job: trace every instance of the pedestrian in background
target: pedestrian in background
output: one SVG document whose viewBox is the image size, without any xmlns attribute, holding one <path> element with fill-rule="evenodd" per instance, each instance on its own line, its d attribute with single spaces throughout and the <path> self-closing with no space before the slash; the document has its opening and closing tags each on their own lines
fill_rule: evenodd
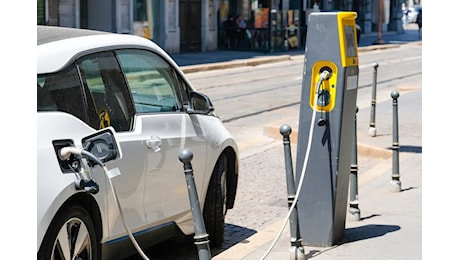
<svg viewBox="0 0 460 260">
<path fill-rule="evenodd" d="M 225 44 L 226 42 L 228 48 L 236 48 L 238 44 L 238 29 L 239 27 L 232 14 L 228 14 L 227 19 L 227 20 L 223 22 L 223 26 L 225 30 Z"/>
<path fill-rule="evenodd" d="M 245 20 L 243 19 L 241 15 L 238 14 L 236 17 L 236 21 L 239 27 L 240 28 L 244 29 L 247 28 L 247 24 Z"/>
<path fill-rule="evenodd" d="M 404 19 L 404 24 L 408 24 L 409 22 L 409 17 L 410 9 L 406 6 L 405 5 L 406 4 L 402 4 L 404 5 L 402 10 L 403 11 Z"/>
<path fill-rule="evenodd" d="M 416 18 L 416 22 L 418 26 L 419 37 L 420 35 L 421 37 L 422 23 L 422 9 L 420 9 L 418 13 Z"/>
<path fill-rule="evenodd" d="M 253 37 L 247 28 L 247 22 L 243 19 L 241 15 L 237 15 L 236 18 L 236 22 L 239 28 L 239 48 L 243 48 L 244 49 L 249 48 L 249 40 Z"/>
</svg>

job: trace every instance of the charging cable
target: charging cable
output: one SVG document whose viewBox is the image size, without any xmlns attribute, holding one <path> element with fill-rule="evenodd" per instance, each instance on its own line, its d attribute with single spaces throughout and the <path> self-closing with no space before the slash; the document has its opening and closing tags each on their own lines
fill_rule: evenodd
<svg viewBox="0 0 460 260">
<path fill-rule="evenodd" d="M 313 135 L 314 123 L 316 119 L 316 109 L 315 109 L 318 97 L 320 87 L 324 80 L 328 80 L 330 72 L 328 70 L 324 70 L 320 75 L 319 79 L 316 85 L 313 105 L 314 109 L 312 115 L 306 153 L 303 164 L 301 175 L 297 189 L 295 197 L 286 217 L 280 230 L 271 245 L 266 252 L 261 258 L 261 260 L 265 259 L 272 250 L 276 243 L 279 239 L 295 207 L 302 187 L 303 180 L 305 175 L 308 162 L 308 159 L 310 155 L 312 136 Z"/>
<path fill-rule="evenodd" d="M 95 162 L 102 167 L 108 178 L 112 193 L 116 201 L 119 211 L 122 222 L 127 233 L 131 241 L 138 252 L 142 257 L 145 260 L 149 259 L 145 254 L 135 239 L 132 233 L 128 227 L 126 223 L 125 217 L 114 186 L 109 175 L 110 172 L 102 161 L 91 153 L 81 148 L 71 147 L 65 147 L 60 150 L 59 155 L 62 160 L 66 160 L 70 158 L 71 154 L 73 154 L 87 157 Z"/>
</svg>

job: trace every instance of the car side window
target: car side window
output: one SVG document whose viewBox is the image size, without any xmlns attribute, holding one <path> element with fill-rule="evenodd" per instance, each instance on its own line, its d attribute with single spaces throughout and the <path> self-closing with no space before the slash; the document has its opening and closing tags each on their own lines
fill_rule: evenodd
<svg viewBox="0 0 460 260">
<path fill-rule="evenodd" d="M 181 106 L 176 92 L 178 82 L 177 81 L 172 67 L 159 56 L 151 52 L 144 50 L 130 50 L 120 50 L 116 52 L 122 68 L 125 74 L 131 93 L 136 111 L 138 113 L 170 112 L 179 110 Z"/>
<path fill-rule="evenodd" d="M 51 74 L 37 76 L 37 111 L 62 111 L 74 115 L 83 121 L 88 122 L 89 120 L 85 110 L 83 93 L 76 68 L 73 65 L 68 68 L 59 72 Z"/>
<path fill-rule="evenodd" d="M 134 115 L 133 108 L 130 109 L 130 99 L 123 75 L 118 65 L 116 58 L 112 52 L 102 52 L 82 57 L 77 63 L 82 75 L 82 80 L 89 90 L 91 96 L 99 118 L 99 129 L 111 126 L 117 131 L 126 131 L 130 130 Z"/>
</svg>

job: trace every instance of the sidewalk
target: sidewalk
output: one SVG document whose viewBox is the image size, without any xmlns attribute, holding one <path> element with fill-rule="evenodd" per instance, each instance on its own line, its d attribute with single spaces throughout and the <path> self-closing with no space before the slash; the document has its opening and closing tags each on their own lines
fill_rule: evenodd
<svg viewBox="0 0 460 260">
<path fill-rule="evenodd" d="M 390 182 L 393 171 L 392 152 L 389 148 L 392 142 L 391 127 L 377 126 L 379 134 L 375 137 L 368 136 L 366 119 L 358 119 L 358 135 L 357 139 L 360 145 L 368 149 L 360 151 L 358 159 L 359 207 L 361 214 L 361 221 L 347 220 L 345 226 L 345 236 L 339 244 L 329 247 L 321 247 L 303 246 L 306 259 L 343 259 L 347 260 L 388 259 L 422 259 L 422 160 L 421 135 L 412 133 L 412 138 L 405 136 L 400 141 L 399 172 L 401 176 L 402 192 L 391 192 Z M 212 259 L 227 260 L 235 260 L 239 259 L 252 260 L 261 259 L 267 252 L 284 223 L 284 219 L 263 230 L 257 230 L 257 233 L 238 244 L 217 255 Z M 290 231 L 288 222 L 275 246 L 265 259 L 291 259 L 290 244 Z M 400 107 L 400 122 L 404 122 L 406 128 L 416 128 L 421 129 L 421 111 L 417 116 L 410 112 L 414 109 Z M 421 100 L 422 91 L 412 91 L 402 94 L 404 99 Z M 298 121 L 294 117 L 283 120 L 295 129 Z M 392 112 L 390 108 L 386 113 L 379 116 L 391 121 Z M 377 104 L 382 107 L 391 107 L 391 100 Z M 367 116 L 370 111 L 368 107 L 359 112 Z M 265 127 L 279 129 L 279 124 L 275 123 Z M 365 165 L 360 164 L 364 158 Z M 280 134 L 273 134 L 274 138 Z"/>
<path fill-rule="evenodd" d="M 319 247 L 303 246 L 306 259 L 342 259 L 346 260 L 377 259 L 422 259 L 422 178 L 421 103 L 422 95 L 421 86 L 400 91 L 400 99 L 419 100 L 419 107 L 399 107 L 399 122 L 404 122 L 406 129 L 413 129 L 415 133 L 405 133 L 407 139 L 400 139 L 399 170 L 401 176 L 402 192 L 390 192 L 390 182 L 393 171 L 393 153 L 390 148 L 392 143 L 391 126 L 378 126 L 378 136 L 370 137 L 367 133 L 367 122 L 362 117 L 358 117 L 357 137 L 359 156 L 365 157 L 366 162 L 363 167 L 358 157 L 359 206 L 362 218 L 358 221 L 347 220 L 344 239 L 337 245 L 330 247 Z M 238 66 L 247 66 L 290 59 L 294 56 L 304 56 L 304 50 L 284 53 L 260 53 L 229 51 L 214 51 L 216 52 L 173 54 L 173 58 L 186 73 L 190 73 L 203 70 L 220 69 Z M 283 218 L 264 230 L 257 230 L 257 233 L 217 255 L 212 259 L 230 260 L 243 259 L 247 260 L 261 259 L 273 243 L 284 222 Z M 415 26 L 411 24 L 405 34 L 383 34 L 382 39 L 387 43 L 379 45 L 371 45 L 377 39 L 377 35 L 362 35 L 359 50 L 361 52 L 385 48 L 396 48 L 401 44 L 421 41 Z M 288 222 L 280 237 L 265 259 L 293 259 L 290 250 L 290 231 Z M 265 125 L 266 135 L 279 138 L 279 122 Z M 298 116 L 283 119 L 284 123 L 289 123 L 294 131 L 298 126 Z M 392 110 L 388 109 L 381 117 L 385 117 L 387 122 L 391 122 Z M 371 110 L 367 107 L 360 110 L 359 114 L 368 115 Z M 391 99 L 378 104 L 382 106 L 391 107 Z M 290 139 L 296 134 L 295 130 Z"/>
<path fill-rule="evenodd" d="M 186 73 L 190 73 L 200 71 L 227 68 L 241 66 L 252 66 L 263 63 L 289 60 L 293 56 L 305 55 L 305 50 L 295 50 L 283 52 L 270 53 L 241 51 L 225 50 L 218 50 L 217 51 L 190 53 L 181 53 L 171 54 L 171 56 L 182 69 Z M 386 44 L 373 45 L 378 38 L 378 33 L 365 34 L 361 36 L 361 40 L 359 46 L 359 52 L 371 51 L 384 48 L 396 48 L 401 44 L 422 41 L 418 33 L 416 24 L 409 24 L 402 35 L 395 32 L 382 33 L 382 39 Z"/>
</svg>

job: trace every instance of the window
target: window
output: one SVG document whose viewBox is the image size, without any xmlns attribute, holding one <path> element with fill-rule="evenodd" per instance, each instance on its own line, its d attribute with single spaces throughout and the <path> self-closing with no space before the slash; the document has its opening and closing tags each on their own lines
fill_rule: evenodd
<svg viewBox="0 0 460 260">
<path fill-rule="evenodd" d="M 133 99 L 136 112 L 141 113 L 166 112 L 178 111 L 180 108 L 175 90 L 178 83 L 172 67 L 160 57 L 148 51 L 140 50 L 122 50 L 116 52 L 122 68 L 125 74 Z"/>
<path fill-rule="evenodd" d="M 82 79 L 84 83 L 88 88 L 93 102 L 96 109 L 99 120 L 99 129 L 111 126 L 117 131 L 126 131 L 130 130 L 134 114 L 131 104 L 129 95 L 123 75 L 112 52 L 103 52 L 86 56 L 78 61 L 78 65 L 82 75 Z"/>
<path fill-rule="evenodd" d="M 72 65 L 71 67 L 60 72 L 47 75 L 39 75 L 37 78 L 37 111 L 60 111 L 69 113 L 86 122 L 89 122 L 89 116 L 85 111 L 85 106 L 83 94 L 76 68 Z"/>
<path fill-rule="evenodd" d="M 37 25 L 46 25 L 46 7 L 45 0 L 37 0 Z"/>
</svg>

